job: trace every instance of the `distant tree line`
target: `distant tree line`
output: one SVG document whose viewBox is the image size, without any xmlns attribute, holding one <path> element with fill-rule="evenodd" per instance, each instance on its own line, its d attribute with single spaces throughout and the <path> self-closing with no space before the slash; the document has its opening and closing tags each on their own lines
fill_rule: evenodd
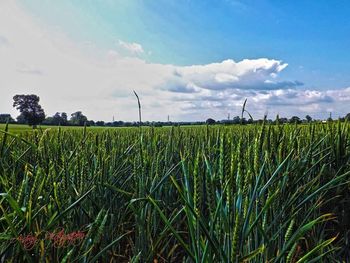
<svg viewBox="0 0 350 263">
<path fill-rule="evenodd" d="M 46 125 L 63 126 L 77 126 L 90 125 L 94 125 L 94 122 L 88 119 L 82 112 L 83 111 L 78 111 L 71 114 L 69 120 L 67 113 L 63 112 L 57 112 L 51 117 L 46 117 L 42 124 Z"/>
<path fill-rule="evenodd" d="M 40 99 L 37 95 L 31 94 L 33 95 L 15 95 L 13 98 L 13 105 L 21 114 L 15 119 L 9 114 L 0 114 L 0 123 L 10 123 L 27 124 L 35 128 L 38 124 L 60 126 L 84 126 L 117 127 L 131 127 L 140 125 L 140 122 L 129 122 L 117 121 L 109 122 L 88 120 L 88 119 L 81 111 L 77 111 L 71 114 L 69 119 L 67 113 L 63 112 L 57 112 L 52 116 L 46 117 L 43 109 L 39 103 Z M 190 122 L 169 122 L 171 121 L 163 122 L 142 122 L 141 125 L 159 127 L 163 126 L 204 125 L 222 124 L 223 125 L 247 124 L 260 123 L 279 124 L 294 123 L 298 124 L 303 123 L 309 123 L 315 121 L 323 121 L 321 120 L 313 120 L 311 116 L 307 115 L 302 119 L 297 116 L 293 116 L 289 119 L 284 117 L 280 118 L 278 114 L 275 120 L 265 118 L 256 120 L 251 119 L 247 119 L 237 116 L 231 119 L 216 121 L 210 117 L 206 121 Z M 350 121 L 350 112 L 345 117 L 339 118 L 342 121 Z M 326 121 L 332 121 L 331 115 Z"/>
</svg>

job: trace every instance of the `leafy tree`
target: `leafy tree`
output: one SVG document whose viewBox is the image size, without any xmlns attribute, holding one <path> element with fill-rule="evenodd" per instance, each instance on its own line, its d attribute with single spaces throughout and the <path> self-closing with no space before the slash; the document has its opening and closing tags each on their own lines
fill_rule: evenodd
<svg viewBox="0 0 350 263">
<path fill-rule="evenodd" d="M 347 115 L 346 113 L 345 120 L 350 121 L 350 113 L 348 113 Z"/>
<path fill-rule="evenodd" d="M 15 95 L 13 98 L 14 102 L 13 105 L 16 109 L 20 111 L 20 120 L 23 121 L 34 128 L 39 124 L 45 119 L 45 115 L 44 111 L 39 103 L 40 99 L 37 95 L 31 94 L 33 95 Z"/>
<path fill-rule="evenodd" d="M 87 121 L 87 117 L 84 115 L 83 115 L 81 111 L 77 111 L 77 112 L 71 114 L 71 117 L 70 122 L 72 125 L 83 126 Z"/>
<path fill-rule="evenodd" d="M 89 126 L 95 126 L 95 122 L 92 120 L 88 120 L 87 122 L 86 120 L 86 125 Z"/>
<path fill-rule="evenodd" d="M 51 124 L 56 125 L 60 125 L 61 123 L 61 116 L 59 112 L 56 112 L 52 118 L 53 118 L 53 123 Z"/>
<path fill-rule="evenodd" d="M 124 124 L 124 122 L 122 121 L 114 121 L 112 124 L 112 126 L 117 127 L 125 125 Z M 131 126 L 133 125 L 128 125 Z M 137 123 L 136 124 L 137 126 Z"/>
<path fill-rule="evenodd" d="M 310 115 L 306 115 L 305 117 L 308 123 L 310 123 L 312 121 L 312 117 Z"/>
<path fill-rule="evenodd" d="M 42 124 L 47 125 L 54 125 L 54 121 L 53 117 L 46 117 L 44 121 L 43 120 Z"/>
<path fill-rule="evenodd" d="M 61 125 L 64 126 L 68 124 L 68 118 L 67 113 L 63 112 L 61 114 Z"/>
<path fill-rule="evenodd" d="M 239 116 L 235 116 L 232 120 L 232 123 L 235 124 L 239 124 L 241 122 L 241 118 Z"/>
<path fill-rule="evenodd" d="M 11 116 L 10 114 L 0 114 L 0 123 L 5 123 L 10 122 L 8 123 L 14 122 L 14 120 Z"/>
<path fill-rule="evenodd" d="M 251 118 L 250 118 L 244 122 L 247 124 L 251 124 L 255 121 Z"/>
<path fill-rule="evenodd" d="M 67 114 L 63 112 L 63 113 L 56 112 L 52 117 L 47 117 L 43 122 L 43 124 L 50 125 L 59 125 L 63 126 L 67 125 Z"/>
<path fill-rule="evenodd" d="M 16 117 L 17 123 L 20 124 L 27 124 L 27 122 L 24 116 L 22 115 L 24 114 L 20 114 L 20 115 Z"/>
<path fill-rule="evenodd" d="M 245 119 L 244 117 L 240 119 L 240 123 L 244 125 L 248 123 L 247 122 L 246 117 Z"/>
<path fill-rule="evenodd" d="M 211 125 L 216 123 L 216 121 L 214 119 L 210 118 L 209 117 L 206 121 L 206 124 Z"/>
<path fill-rule="evenodd" d="M 105 122 L 103 121 L 96 121 L 95 125 L 98 126 L 105 126 Z"/>
<path fill-rule="evenodd" d="M 284 117 L 280 118 L 279 119 L 279 123 L 284 124 L 284 123 L 288 123 L 288 119 Z"/>
<path fill-rule="evenodd" d="M 298 116 L 295 116 L 291 117 L 292 118 L 288 121 L 291 123 L 297 123 L 297 124 L 301 123 L 301 121 L 299 117 Z"/>
</svg>

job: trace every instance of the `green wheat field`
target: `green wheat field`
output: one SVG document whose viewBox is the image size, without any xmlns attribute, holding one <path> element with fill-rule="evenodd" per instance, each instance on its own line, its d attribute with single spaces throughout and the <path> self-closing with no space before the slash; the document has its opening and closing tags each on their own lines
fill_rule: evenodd
<svg viewBox="0 0 350 263">
<path fill-rule="evenodd" d="M 225 126 L 112 128 L 76 128 L 42 127 L 35 130 L 19 125 L 0 126 L 0 262 L 232 262 L 349 262 L 349 230 L 350 134 L 350 124 L 335 122 L 295 125 L 272 125 L 262 124 Z M 45 233 L 51 233 L 62 228 L 66 234 L 80 230 L 85 236 L 79 242 L 56 245 L 41 236 Z M 29 235 L 37 239 L 29 248 L 21 240 Z"/>
</svg>

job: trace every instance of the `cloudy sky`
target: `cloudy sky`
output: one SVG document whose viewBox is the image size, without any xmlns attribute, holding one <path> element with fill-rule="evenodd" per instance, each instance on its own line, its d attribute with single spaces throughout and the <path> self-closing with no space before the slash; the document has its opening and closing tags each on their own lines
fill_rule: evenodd
<svg viewBox="0 0 350 263">
<path fill-rule="evenodd" d="M 95 0 L 0 0 L 0 113 L 18 114 L 12 107 L 12 97 L 16 94 L 37 94 L 48 117 L 58 111 L 71 113 L 80 109 L 89 119 L 111 121 L 114 115 L 117 120 L 137 120 L 137 103 L 132 91 L 136 89 L 141 99 L 144 120 L 166 121 L 169 114 L 172 121 L 204 120 L 210 117 L 218 120 L 227 118 L 228 112 L 232 116 L 239 115 L 243 101 L 248 98 L 247 108 L 255 118 L 261 118 L 266 112 L 273 120 L 277 114 L 288 117 L 295 115 L 302 117 L 308 114 L 316 118 L 327 118 L 331 111 L 334 118 L 350 112 L 350 26 L 350 4 L 345 1 L 259 1 L 219 0 L 215 1 L 195 0 Z"/>
</svg>

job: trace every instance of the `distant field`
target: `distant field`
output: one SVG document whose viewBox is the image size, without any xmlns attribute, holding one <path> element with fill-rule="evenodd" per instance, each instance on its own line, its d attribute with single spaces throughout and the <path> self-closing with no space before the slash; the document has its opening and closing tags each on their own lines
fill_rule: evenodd
<svg viewBox="0 0 350 263">
<path fill-rule="evenodd" d="M 20 133 L 31 132 L 35 131 L 30 126 L 22 124 L 9 124 L 9 132 L 15 134 Z M 99 131 L 111 129 L 137 129 L 137 127 L 98 127 L 94 126 L 92 127 L 88 127 L 86 128 L 90 131 Z M 38 126 L 36 130 L 44 130 L 49 129 L 53 131 L 57 131 L 60 127 L 56 126 L 40 125 L 42 126 Z M 62 131 L 63 130 L 81 130 L 85 128 L 81 126 L 61 126 Z M 185 125 L 181 128 L 186 128 L 191 129 L 189 128 L 199 127 L 199 125 Z M 6 125 L 7 124 L 0 124 L 0 130 L 4 130 Z M 170 126 L 164 126 L 160 128 L 166 128 L 170 129 L 172 127 Z M 151 128 L 149 126 L 143 126 L 143 129 Z"/>
<path fill-rule="evenodd" d="M 31 126 L 20 124 L 9 124 L 9 132 L 13 133 L 32 132 L 33 130 Z M 42 129 L 43 130 L 49 129 L 54 130 L 58 130 L 58 126 L 51 126 L 41 125 L 43 126 L 38 126 L 37 129 L 38 130 Z M 61 129 L 64 130 L 78 130 L 83 129 L 83 127 L 69 126 L 62 126 Z M 109 127 L 88 127 L 89 130 L 96 130 L 105 129 L 109 129 Z M 0 130 L 4 130 L 6 125 L 7 124 L 0 124 Z"/>
</svg>

